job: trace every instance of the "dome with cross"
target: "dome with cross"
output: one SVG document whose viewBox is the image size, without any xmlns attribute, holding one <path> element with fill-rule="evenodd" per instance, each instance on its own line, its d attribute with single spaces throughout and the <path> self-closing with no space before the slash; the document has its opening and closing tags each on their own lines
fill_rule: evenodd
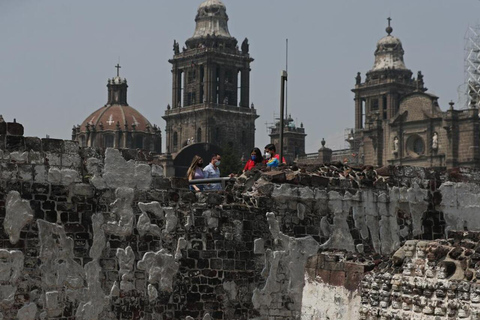
<svg viewBox="0 0 480 320">
<path fill-rule="evenodd" d="M 156 141 L 161 139 L 161 130 L 156 126 L 151 124 L 139 111 L 127 104 L 127 80 L 120 77 L 119 72 L 120 66 L 117 64 L 117 76 L 107 81 L 108 95 L 108 100 L 105 105 L 92 113 L 83 121 L 81 125 L 74 126 L 72 136 L 73 140 L 79 141 L 82 147 L 105 147 L 128 148 L 153 149 L 158 152 L 160 151 L 161 142 Z"/>
</svg>

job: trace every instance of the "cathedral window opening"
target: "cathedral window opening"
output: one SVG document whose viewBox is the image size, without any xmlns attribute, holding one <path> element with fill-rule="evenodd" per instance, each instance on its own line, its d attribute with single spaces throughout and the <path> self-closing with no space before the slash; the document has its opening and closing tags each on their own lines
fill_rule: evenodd
<svg viewBox="0 0 480 320">
<path fill-rule="evenodd" d="M 204 69 L 203 66 L 200 71 L 200 84 L 201 82 L 200 93 L 199 101 L 200 103 L 204 102 L 205 98 L 204 100 Z"/>
<path fill-rule="evenodd" d="M 373 111 L 378 111 L 379 109 L 379 99 L 374 99 L 372 100 L 371 109 Z"/>
<path fill-rule="evenodd" d="M 220 104 L 221 103 L 220 98 L 220 88 L 219 86 L 220 82 L 220 78 L 219 69 L 217 66 L 216 71 L 216 93 L 215 102 L 216 104 Z"/>
<path fill-rule="evenodd" d="M 423 155 L 425 152 L 425 145 L 424 141 L 420 136 L 416 135 L 413 135 L 408 138 L 407 143 L 407 149 L 412 156 L 417 157 Z"/>
<path fill-rule="evenodd" d="M 104 135 L 104 147 L 107 148 L 113 148 L 114 146 L 114 136 L 112 135 Z"/>
<path fill-rule="evenodd" d="M 382 103 L 383 115 L 383 119 L 386 120 L 387 118 L 387 98 L 388 97 L 384 96 L 382 98 Z"/>
<path fill-rule="evenodd" d="M 144 140 L 142 136 L 136 136 L 135 139 L 135 148 L 142 149 L 144 148 Z"/>
<path fill-rule="evenodd" d="M 180 75 L 181 79 L 180 80 L 179 99 L 179 107 L 185 106 L 184 103 L 184 72 L 181 72 Z"/>
<path fill-rule="evenodd" d="M 202 140 L 202 130 L 203 129 L 199 128 L 197 130 L 197 137 L 196 142 L 201 142 Z"/>
<path fill-rule="evenodd" d="M 365 111 L 365 101 L 363 98 L 361 101 L 361 118 L 362 116 L 361 123 L 361 128 L 365 128 L 365 122 L 366 118 Z"/>
<path fill-rule="evenodd" d="M 242 84 L 241 80 L 242 76 L 242 71 L 239 70 L 237 73 L 237 102 L 236 106 L 241 106 L 242 104 L 242 88 L 241 84 Z"/>
<path fill-rule="evenodd" d="M 194 69 L 188 72 L 188 83 L 190 84 L 194 82 L 196 78 L 196 70 Z"/>
<path fill-rule="evenodd" d="M 173 146 L 174 150 L 172 151 L 176 151 L 178 146 L 178 133 L 176 132 L 174 132 L 173 137 Z"/>
</svg>

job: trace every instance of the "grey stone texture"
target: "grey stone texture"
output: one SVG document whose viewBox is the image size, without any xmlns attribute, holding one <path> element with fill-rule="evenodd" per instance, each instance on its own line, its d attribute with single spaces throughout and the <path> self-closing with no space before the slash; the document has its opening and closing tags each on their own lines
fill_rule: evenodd
<svg viewBox="0 0 480 320">
<path fill-rule="evenodd" d="M 125 159 L 124 153 L 111 149 L 102 154 L 90 149 L 74 149 L 81 160 L 64 168 L 61 162 L 47 162 L 45 157 L 64 159 L 67 142 L 42 140 L 29 141 L 29 148 L 35 152 L 34 164 L 30 152 L 15 145 L 3 150 L 0 159 L 0 221 L 4 227 L 0 232 L 0 312 L 4 319 L 142 319 L 249 319 L 287 320 L 300 319 L 316 282 L 323 283 L 323 290 L 341 287 L 351 293 L 353 302 L 364 274 L 386 260 L 403 266 L 412 249 L 415 240 L 445 239 L 447 232 L 462 231 L 454 236 L 467 250 L 452 262 L 456 267 L 451 279 L 468 279 L 476 264 L 467 268 L 464 261 L 476 261 L 476 247 L 465 231 L 480 231 L 476 215 L 480 202 L 478 195 L 480 172 L 468 169 L 440 170 L 409 167 L 355 168 L 328 166 L 250 173 L 237 179 L 222 192 L 193 194 L 180 179 L 167 179 L 151 170 L 153 165 L 139 159 Z M 323 291 L 334 306 L 337 301 L 351 301 L 344 297 L 335 301 L 337 291 Z M 21 156 L 19 152 L 29 152 L 29 157 Z M 421 240 L 414 245 L 423 247 Z"/>
</svg>

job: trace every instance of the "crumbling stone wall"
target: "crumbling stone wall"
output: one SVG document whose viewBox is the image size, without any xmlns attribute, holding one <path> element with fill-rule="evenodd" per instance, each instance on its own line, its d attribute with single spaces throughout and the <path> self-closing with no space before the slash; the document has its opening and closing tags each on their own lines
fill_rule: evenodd
<svg viewBox="0 0 480 320">
<path fill-rule="evenodd" d="M 391 256 L 406 240 L 444 238 L 447 231 L 460 228 L 477 229 L 475 215 L 478 180 L 475 172 L 459 171 L 445 173 L 417 168 L 392 168 L 355 170 L 334 166 L 311 169 L 309 173 L 299 170 L 248 173 L 232 182 L 224 193 L 193 193 L 188 190 L 185 179 L 164 179 L 162 168 L 138 152 L 108 149 L 103 153 L 90 149 L 80 149 L 74 141 L 0 136 L 0 242 L 0 318 L 13 319 L 316 319 L 315 299 L 332 304 L 326 316 L 348 312 L 353 318 L 359 314 L 360 293 L 358 286 L 365 273 L 377 268 L 378 262 Z"/>
</svg>

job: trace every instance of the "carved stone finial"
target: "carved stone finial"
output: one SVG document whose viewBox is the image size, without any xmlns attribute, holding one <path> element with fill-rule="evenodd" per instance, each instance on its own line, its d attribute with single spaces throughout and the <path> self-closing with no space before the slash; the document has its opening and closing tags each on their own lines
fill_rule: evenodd
<svg viewBox="0 0 480 320">
<path fill-rule="evenodd" d="M 452 100 L 449 102 L 450 108 L 450 110 L 454 110 L 454 104 L 455 104 Z"/>
<path fill-rule="evenodd" d="M 321 145 L 322 143 L 322 148 L 324 148 L 326 144 L 326 142 L 324 138 L 322 138 Z"/>
</svg>

